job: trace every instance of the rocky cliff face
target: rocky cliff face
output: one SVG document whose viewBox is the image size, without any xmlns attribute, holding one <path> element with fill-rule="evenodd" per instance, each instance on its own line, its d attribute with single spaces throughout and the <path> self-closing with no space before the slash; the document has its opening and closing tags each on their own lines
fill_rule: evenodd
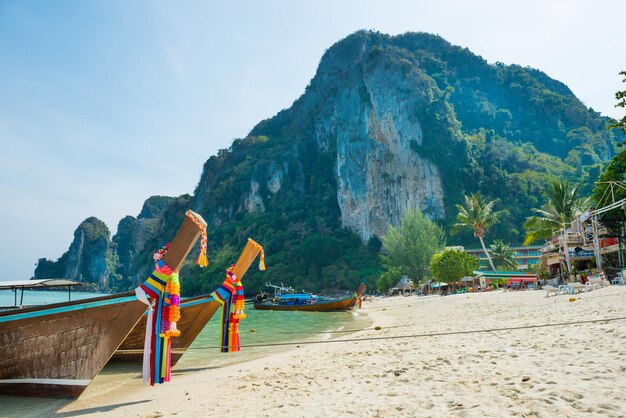
<svg viewBox="0 0 626 418">
<path fill-rule="evenodd" d="M 127 216 L 120 221 L 116 235 L 111 239 L 109 230 L 103 222 L 94 217 L 88 218 L 79 225 L 74 234 L 74 238 L 67 252 L 55 261 L 40 258 L 33 278 L 66 278 L 94 285 L 97 290 L 129 290 L 145 279 L 152 269 L 152 254 L 172 238 L 185 213 L 179 213 L 189 205 L 189 196 L 185 195 L 178 198 L 162 196 L 154 196 L 147 199 L 137 217 Z"/>
<path fill-rule="evenodd" d="M 492 230 L 492 236 L 514 243 L 521 242 L 521 224 L 532 208 L 542 205 L 540 189 L 552 178 L 570 179 L 591 188 L 605 163 L 613 154 L 618 138 L 604 129 L 606 119 L 582 104 L 567 87 L 538 70 L 512 65 L 488 64 L 484 59 L 435 35 L 420 33 L 392 36 L 362 30 L 336 43 L 325 52 L 314 78 L 291 107 L 258 124 L 247 137 L 234 140 L 230 147 L 207 159 L 193 197 L 185 195 L 177 198 L 151 197 L 137 217 L 122 218 L 109 249 L 109 263 L 87 262 L 83 255 L 87 247 L 101 255 L 107 251 L 104 241 L 97 245 L 79 233 L 69 251 L 56 264 L 42 258 L 37 273 L 83 275 L 88 271 L 102 284 L 109 264 L 109 283 L 116 282 L 115 289 L 131 288 L 149 273 L 152 252 L 170 240 L 189 206 L 209 222 L 209 246 L 223 264 L 203 274 L 189 267 L 186 287 L 194 292 L 211 291 L 213 275 L 221 277 L 224 267 L 235 261 L 240 248 L 249 236 L 265 244 L 273 276 L 310 289 L 348 287 L 381 271 L 377 256 L 380 240 L 390 225 L 398 225 L 406 209 L 417 208 L 446 227 L 455 221 L 455 204 L 460 202 L 463 194 L 480 191 L 491 199 L 499 198 L 510 217 Z M 251 271 L 246 279 L 258 288 L 266 279 Z"/>
<path fill-rule="evenodd" d="M 373 235 L 383 236 L 389 224 L 398 225 L 405 210 L 417 208 L 432 218 L 441 219 L 445 217 L 443 184 L 439 170 L 431 158 L 420 155 L 417 151 L 428 138 L 424 136 L 416 109 L 431 106 L 434 99 L 427 94 L 437 87 L 419 70 L 412 67 L 402 68 L 404 63 L 397 64 L 381 51 L 371 52 L 365 42 L 360 48 L 354 48 L 355 55 L 350 58 L 351 66 L 347 66 L 341 54 L 332 50 L 325 55 L 319 71 L 324 77 L 316 77 L 310 89 L 311 93 L 298 112 L 317 115 L 313 122 L 314 138 L 321 152 L 334 150 L 334 174 L 337 180 L 337 198 L 343 226 L 356 231 L 365 241 Z M 342 86 L 333 94 L 337 86 Z"/>
<path fill-rule="evenodd" d="M 70 279 L 92 284 L 99 289 L 106 289 L 109 285 L 109 277 L 111 273 L 110 265 L 114 255 L 111 250 L 110 235 L 109 230 L 103 222 L 94 217 L 90 217 L 81 223 L 75 231 L 73 240 L 68 250 L 56 263 L 44 258 L 39 260 L 34 276 L 36 279 L 53 277 Z"/>
<path fill-rule="evenodd" d="M 122 278 L 127 278 L 134 282 L 139 281 L 138 277 L 145 275 L 150 268 L 150 264 L 146 262 L 145 257 L 141 257 L 146 252 L 155 251 L 159 248 L 146 248 L 146 244 L 152 242 L 158 235 L 162 221 L 162 217 L 167 208 L 175 199 L 171 197 L 161 196 L 152 196 L 146 200 L 138 217 L 127 216 L 119 222 L 116 235 L 113 238 L 119 260 L 115 273 Z"/>
<path fill-rule="evenodd" d="M 289 109 L 272 120 L 263 122 L 252 131 L 251 135 L 268 137 L 274 140 L 286 136 L 298 162 L 313 158 L 312 152 L 325 162 L 330 157 L 332 174 L 336 185 L 336 198 L 342 226 L 357 232 L 365 242 L 373 235 L 382 236 L 390 224 L 398 225 L 406 209 L 417 208 L 435 220 L 446 218 L 445 183 L 437 163 L 455 152 L 461 165 L 467 154 L 466 144 L 455 129 L 457 125 L 452 108 L 443 103 L 444 96 L 433 79 L 427 76 L 414 57 L 393 47 L 383 49 L 384 39 L 363 35 L 351 37 L 332 47 L 323 57 L 316 76 L 308 87 L 306 93 Z M 448 132 L 446 148 L 435 154 L 428 152 L 438 147 L 438 139 L 424 134 L 423 124 L 437 127 Z M 248 211 L 265 208 L 252 186 L 245 205 Z M 433 123 L 430 113 L 434 109 L 437 113 L 437 121 Z M 454 176 L 459 170 L 448 170 L 447 175 Z M 277 176 L 261 180 L 272 183 Z M 197 196 L 203 196 L 202 187 L 198 187 Z M 252 195 L 257 196 L 252 206 Z"/>
</svg>

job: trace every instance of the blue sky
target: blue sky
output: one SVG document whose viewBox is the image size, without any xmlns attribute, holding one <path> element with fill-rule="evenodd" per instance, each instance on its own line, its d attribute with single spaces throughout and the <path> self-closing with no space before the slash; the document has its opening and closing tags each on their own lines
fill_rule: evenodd
<svg viewBox="0 0 626 418">
<path fill-rule="evenodd" d="M 414 31 L 435 32 L 454 44 L 464 46 L 488 60 L 532 66 L 567 84 L 585 104 L 607 115 L 622 116 L 614 107 L 614 92 L 626 88 L 618 73 L 626 68 L 626 41 L 621 31 L 626 2 L 620 1 L 364 1 L 180 1 L 61 1 L 0 0 L 0 188 L 1 280 L 30 279 L 38 257 L 57 258 L 69 247 L 76 225 L 91 215 L 104 220 L 113 234 L 121 217 L 138 214 L 145 199 L 154 194 L 175 195 L 193 192 L 205 160 L 238 137 L 244 137 L 256 123 L 291 105 L 313 76 L 322 53 L 335 42 L 359 29 L 373 29 L 392 34 Z"/>
</svg>

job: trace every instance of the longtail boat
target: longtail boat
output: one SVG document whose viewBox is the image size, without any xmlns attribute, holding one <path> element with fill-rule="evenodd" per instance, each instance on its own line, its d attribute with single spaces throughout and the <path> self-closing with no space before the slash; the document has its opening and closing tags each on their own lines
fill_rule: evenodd
<svg viewBox="0 0 626 418">
<path fill-rule="evenodd" d="M 118 294 L 81 300 L 0 312 L 0 394 L 5 395 L 48 397 L 78 397 L 111 357 L 113 353 L 140 319 L 146 308 L 145 304 L 138 300 L 134 292 L 127 292 Z M 177 270 L 202 232 L 197 224 L 187 215 L 163 260 Z M 206 225 L 200 216 L 192 212 L 192 216 Z"/>
<path fill-rule="evenodd" d="M 365 291 L 365 285 L 361 284 L 355 294 L 341 298 L 325 298 L 306 293 L 294 293 L 293 289 L 280 286 L 272 285 L 268 283 L 267 285 L 275 289 L 275 294 L 271 299 L 267 294 L 257 296 L 254 305 L 255 309 L 262 310 L 293 311 L 311 311 L 320 312 L 343 311 L 352 309 Z"/>
<path fill-rule="evenodd" d="M 172 341 L 171 358 L 171 366 L 175 365 L 215 313 L 222 305 L 210 295 L 203 295 L 180 301 L 181 318 L 176 327 L 181 331 L 181 335 Z M 147 315 L 144 315 L 116 351 L 110 361 L 114 363 L 141 363 L 143 358 L 144 342 L 147 320 Z M 241 279 L 245 274 L 256 257 L 262 251 L 262 247 L 251 239 L 250 238 L 232 270 L 235 275 Z"/>
</svg>

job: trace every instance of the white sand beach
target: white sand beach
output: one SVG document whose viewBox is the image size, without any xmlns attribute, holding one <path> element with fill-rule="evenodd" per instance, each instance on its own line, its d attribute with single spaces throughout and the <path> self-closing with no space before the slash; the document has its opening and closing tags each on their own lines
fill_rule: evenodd
<svg viewBox="0 0 626 418">
<path fill-rule="evenodd" d="M 170 383 L 154 387 L 142 386 L 138 375 L 121 382 L 117 380 L 109 386 L 100 383 L 98 392 L 88 388 L 81 398 L 59 410 L 61 416 L 196 417 L 207 416 L 274 417 L 291 416 L 324 417 L 468 416 L 477 417 L 575 417 L 587 415 L 626 416 L 626 319 L 606 322 L 503 331 L 304 345 L 245 363 L 210 369 L 192 370 L 174 374 Z M 577 301 L 569 302 L 570 295 L 545 298 L 545 291 L 497 292 L 423 298 L 417 296 L 385 298 L 365 303 L 359 313 L 368 315 L 374 323 L 368 329 L 337 337 L 359 339 L 489 329 L 611 318 L 626 317 L 626 286 L 613 286 L 575 295 Z"/>
</svg>

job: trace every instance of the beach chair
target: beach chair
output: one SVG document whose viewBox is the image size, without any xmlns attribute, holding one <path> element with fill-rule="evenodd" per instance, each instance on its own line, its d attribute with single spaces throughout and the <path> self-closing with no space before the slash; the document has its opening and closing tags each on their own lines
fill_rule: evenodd
<svg viewBox="0 0 626 418">
<path fill-rule="evenodd" d="M 617 284 L 622 285 L 626 284 L 626 281 L 624 281 L 624 276 L 621 271 L 617 274 L 613 280 L 611 280 L 611 284 Z"/>
<path fill-rule="evenodd" d="M 610 285 L 609 280 L 608 282 L 603 272 L 603 274 L 590 277 L 586 284 L 593 288 L 605 287 Z"/>
<path fill-rule="evenodd" d="M 569 294 L 573 294 L 580 293 L 587 290 L 587 287 L 581 283 L 577 282 L 576 282 L 565 285 L 567 288 Z"/>
<path fill-rule="evenodd" d="M 559 284 L 558 289 L 559 294 L 567 294 L 571 293 L 571 290 L 569 286 L 567 285 L 560 285 Z"/>
<path fill-rule="evenodd" d="M 545 285 L 544 287 L 543 285 L 543 289 L 547 291 L 546 297 L 548 297 L 552 292 L 556 296 L 560 293 L 559 288 L 549 285 Z"/>
<path fill-rule="evenodd" d="M 585 286 L 586 291 L 590 291 L 603 286 L 602 281 L 603 281 L 601 277 L 597 276 L 593 276 L 588 279 L 584 286 Z"/>
</svg>

